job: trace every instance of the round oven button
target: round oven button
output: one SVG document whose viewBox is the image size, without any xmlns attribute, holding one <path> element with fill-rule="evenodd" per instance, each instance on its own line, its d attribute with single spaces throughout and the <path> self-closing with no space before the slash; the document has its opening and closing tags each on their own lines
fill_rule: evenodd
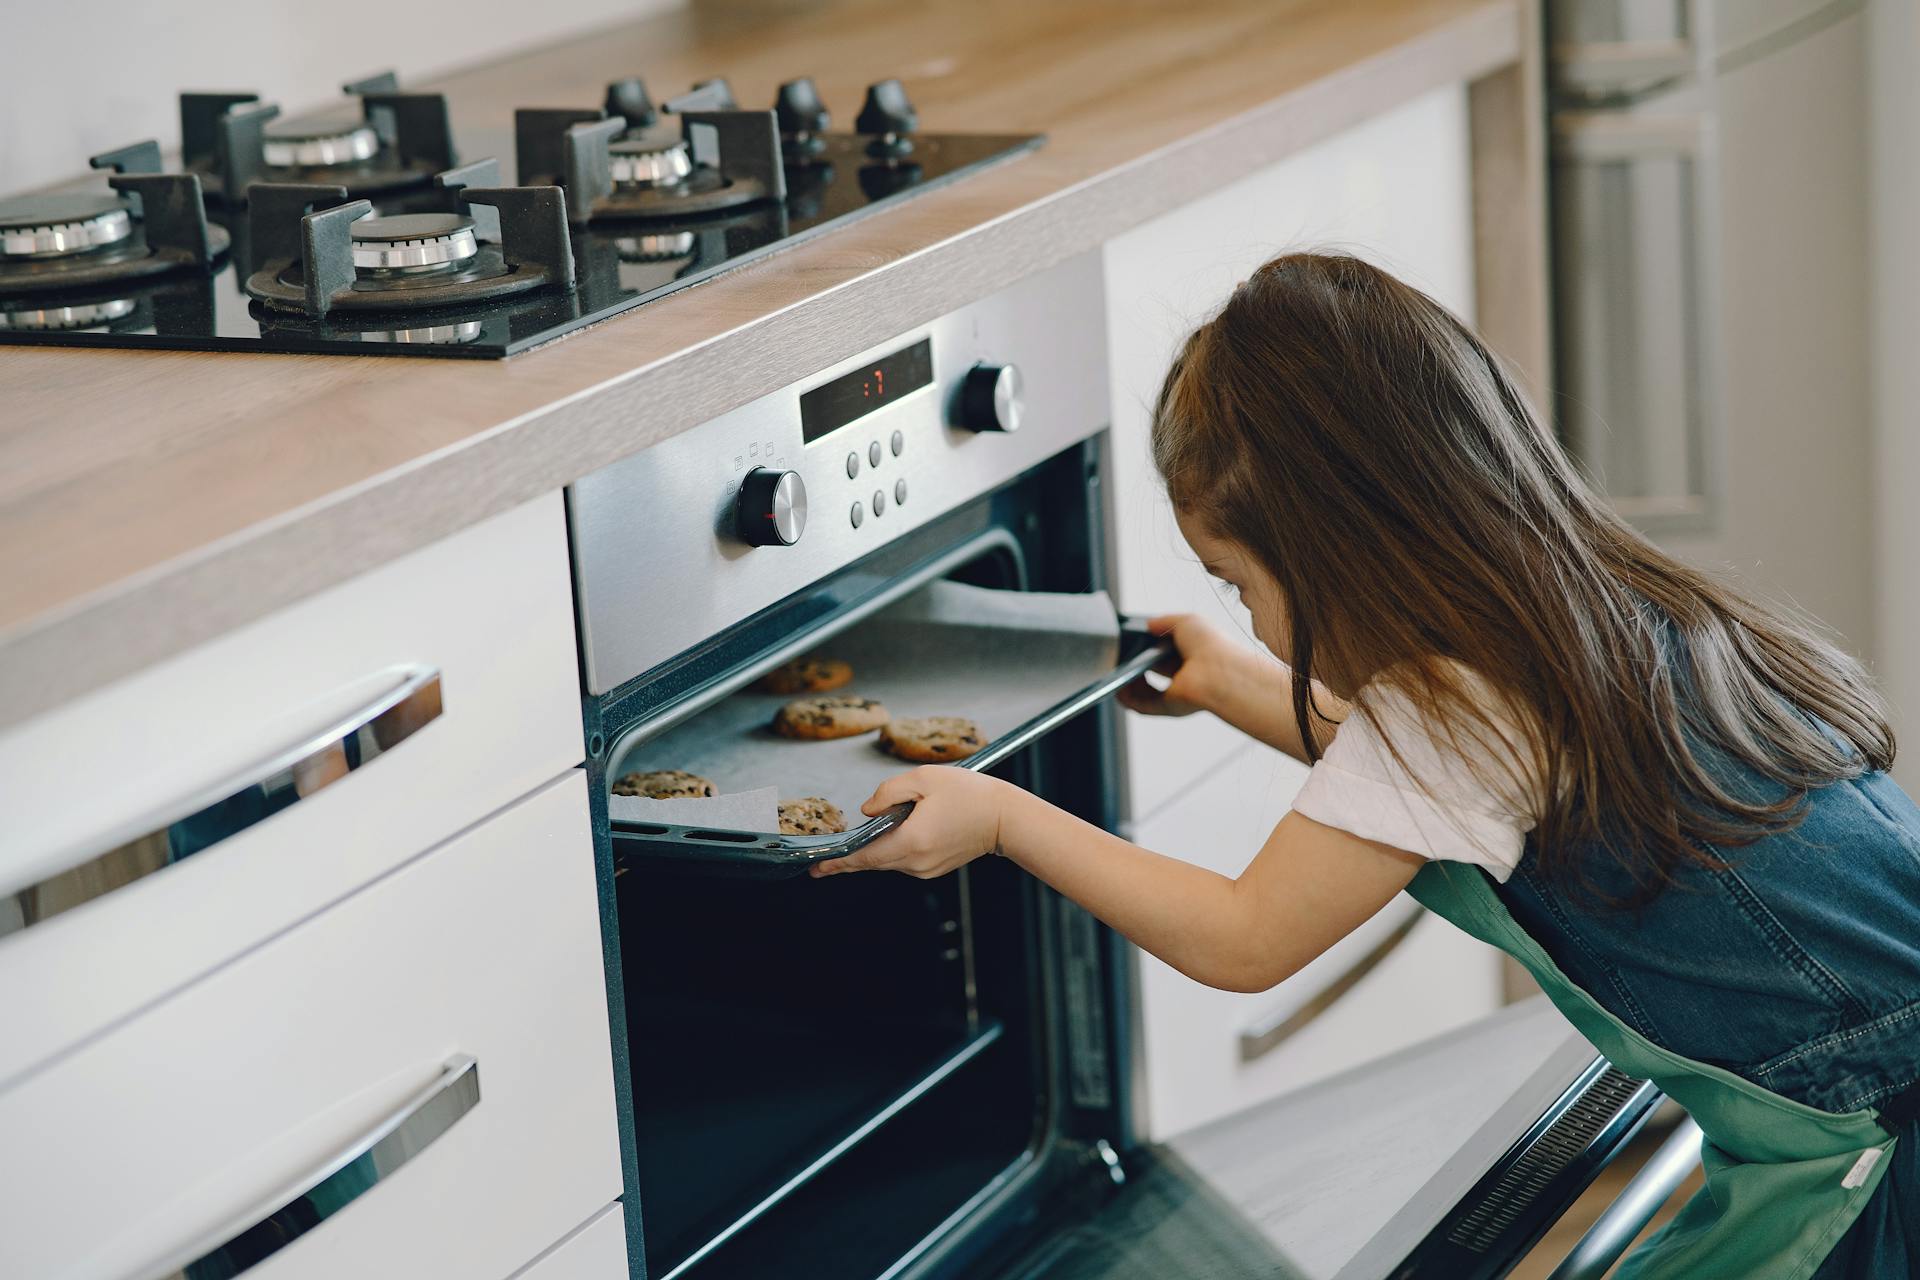
<svg viewBox="0 0 1920 1280">
<path fill-rule="evenodd" d="M 871 503 L 873 514 L 877 517 L 883 515 L 886 508 L 887 499 L 884 491 L 877 490 L 872 494 Z"/>
<path fill-rule="evenodd" d="M 797 473 L 787 470 L 756 468 L 749 472 L 741 484 L 736 507 L 736 529 L 741 540 L 755 546 L 790 546 L 798 541 L 804 529 L 807 512 L 807 499 L 804 485 Z"/>
<path fill-rule="evenodd" d="M 881 444 L 877 440 L 870 443 L 868 454 L 869 465 L 875 467 L 879 466 L 883 457 Z"/>
<path fill-rule="evenodd" d="M 865 516 L 865 504 L 856 501 L 852 505 L 850 515 L 851 526 L 857 529 L 862 526 Z"/>
<path fill-rule="evenodd" d="M 904 446 L 904 437 L 902 432 L 896 429 L 891 433 L 890 446 L 892 454 L 897 457 L 902 454 Z"/>
<path fill-rule="evenodd" d="M 846 464 L 846 473 L 850 479 L 857 477 L 860 469 L 860 459 L 857 452 L 851 452 L 847 455 Z"/>
<path fill-rule="evenodd" d="M 896 506 L 904 504 L 907 498 L 907 482 L 903 478 L 896 481 L 894 488 L 894 501 Z"/>
</svg>

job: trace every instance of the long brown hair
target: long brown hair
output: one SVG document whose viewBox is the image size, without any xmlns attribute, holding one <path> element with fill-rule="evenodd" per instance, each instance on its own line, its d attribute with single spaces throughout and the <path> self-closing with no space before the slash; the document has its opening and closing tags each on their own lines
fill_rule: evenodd
<svg viewBox="0 0 1920 1280">
<path fill-rule="evenodd" d="M 1152 425 L 1155 460 L 1176 507 L 1245 549 L 1277 582 L 1290 624 L 1294 706 L 1315 759 L 1330 723 L 1313 703 L 1311 677 L 1323 672 L 1365 682 L 1355 712 L 1367 715 L 1375 692 L 1396 692 L 1455 743 L 1493 744 L 1506 772 L 1493 785 L 1527 779 L 1543 870 L 1557 879 L 1592 883 L 1567 852 L 1586 839 L 1605 843 L 1643 895 L 1659 892 L 1683 863 L 1720 865 L 1710 845 L 1740 845 L 1799 822 L 1809 789 L 1890 765 L 1896 747 L 1883 709 L 1860 666 L 1805 622 L 1760 604 L 1665 555 L 1610 511 L 1543 427 L 1493 355 L 1463 323 L 1418 290 L 1351 256 L 1297 253 L 1267 262 L 1185 343 L 1163 385 Z M 1714 752 L 1745 766 L 1774 787 L 1729 786 L 1704 762 Z M 1461 668 L 1483 680 L 1508 705 L 1493 712 Z M 1517 743 L 1500 725 L 1526 725 Z"/>
</svg>

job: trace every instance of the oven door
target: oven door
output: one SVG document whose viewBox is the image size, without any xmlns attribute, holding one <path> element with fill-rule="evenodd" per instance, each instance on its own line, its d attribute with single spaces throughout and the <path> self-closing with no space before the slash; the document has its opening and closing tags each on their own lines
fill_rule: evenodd
<svg viewBox="0 0 1920 1280">
<path fill-rule="evenodd" d="M 1508 1274 L 1640 1128 L 1662 1100 L 1657 1088 L 1617 1072 L 1541 996 L 1436 1039 L 1129 1155 L 1112 1169 L 1113 1185 L 1059 1212 L 966 1273 L 969 1280 L 1139 1280 L 1176 1275 L 1222 1280 L 1483 1280 Z M 1581 1245 L 1581 1278 L 1603 1275 L 1696 1162 L 1657 1158 Z"/>
</svg>

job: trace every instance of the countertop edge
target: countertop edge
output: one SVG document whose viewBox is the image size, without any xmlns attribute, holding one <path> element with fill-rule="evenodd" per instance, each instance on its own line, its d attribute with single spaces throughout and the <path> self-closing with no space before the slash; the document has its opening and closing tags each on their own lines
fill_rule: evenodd
<svg viewBox="0 0 1920 1280">
<path fill-rule="evenodd" d="M 0 728 L 24 722 L 69 700 L 170 658 L 572 481 L 863 348 L 1099 246 L 1129 229 L 1430 91 L 1480 78 L 1519 60 L 1522 23 L 1516 0 L 1489 0 L 1484 7 L 1066 189 L 697 345 L 227 537 L 43 615 L 0 638 Z"/>
</svg>

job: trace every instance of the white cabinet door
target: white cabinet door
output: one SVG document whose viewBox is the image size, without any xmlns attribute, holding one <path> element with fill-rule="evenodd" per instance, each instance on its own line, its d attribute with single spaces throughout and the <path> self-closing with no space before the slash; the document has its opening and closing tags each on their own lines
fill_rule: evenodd
<svg viewBox="0 0 1920 1280">
<path fill-rule="evenodd" d="M 0 1088 L 57 1053 L 274 935 L 576 765 L 583 756 L 569 567 L 561 495 L 555 492 L 0 735 L 0 1020 Z M 171 835 L 123 844 L 236 791 L 217 823 L 180 824 Z M 346 732 L 411 687 L 418 696 L 360 729 Z M 255 816 L 261 820 L 182 858 L 198 840 Z"/>
<path fill-rule="evenodd" d="M 10 1276 L 91 1278 L 159 1276 L 233 1238 L 298 1196 L 304 1202 L 273 1220 L 322 1219 L 249 1272 L 263 1280 L 357 1276 L 507 1277 L 621 1193 L 596 887 L 585 780 L 577 770 L 515 807 L 417 860 L 0 1093 L 0 1255 Z M 405 1122 L 385 1151 L 341 1165 L 391 1122 Z M 473 1063 L 459 1090 L 436 1090 L 450 1064 Z M 317 1176 L 339 1166 L 343 1176 L 306 1195 Z"/>
<path fill-rule="evenodd" d="M 1325 248 L 1352 251 L 1399 274 L 1464 316 L 1473 315 L 1473 265 L 1465 87 L 1453 87 L 1427 95 L 1118 237 L 1105 248 L 1110 347 L 1113 465 L 1108 493 L 1118 602 L 1129 613 L 1196 611 L 1219 617 L 1244 630 L 1240 607 L 1223 607 L 1179 536 L 1149 457 L 1149 412 L 1177 344 L 1262 262 L 1286 249 Z M 1204 717 L 1150 722 L 1130 716 L 1127 731 L 1132 812 L 1139 818 L 1169 802 L 1190 781 L 1210 772 L 1238 746 L 1230 730 Z"/>
<path fill-rule="evenodd" d="M 628 1280 L 629 1267 L 622 1205 L 616 1203 L 595 1216 L 590 1222 L 521 1272 L 517 1273 L 512 1280 Z"/>
<path fill-rule="evenodd" d="M 1145 1116 L 1135 1116 L 1153 1140 L 1161 1140 L 1484 1016 L 1498 1005 L 1498 954 L 1401 896 L 1293 978 L 1266 993 L 1246 994 L 1207 989 L 1144 953 L 1138 960 Z M 1296 761 L 1260 746 L 1250 744 L 1147 821 L 1134 825 L 1132 838 L 1149 848 L 1230 875 L 1238 874 L 1287 810 L 1307 771 Z M 1301 1012 L 1408 923 L 1406 936 L 1337 999 L 1271 1048 L 1259 1049 L 1258 1034 Z"/>
</svg>

